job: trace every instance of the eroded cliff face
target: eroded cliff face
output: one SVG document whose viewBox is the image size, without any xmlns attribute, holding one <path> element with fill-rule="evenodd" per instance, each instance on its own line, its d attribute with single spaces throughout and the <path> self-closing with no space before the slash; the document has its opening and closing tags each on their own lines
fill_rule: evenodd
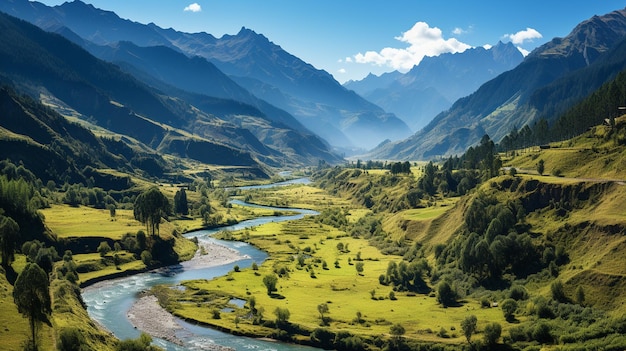
<svg viewBox="0 0 626 351">
<path fill-rule="evenodd" d="M 608 191 L 609 193 L 613 187 L 621 186 L 611 181 L 602 182 L 598 181 L 580 182 L 571 181 L 573 182 L 553 183 L 543 182 L 537 179 L 524 179 L 511 177 L 494 184 L 498 189 L 514 193 L 517 195 L 527 213 L 546 208 L 562 208 L 568 211 L 575 209 L 597 204 Z"/>
</svg>

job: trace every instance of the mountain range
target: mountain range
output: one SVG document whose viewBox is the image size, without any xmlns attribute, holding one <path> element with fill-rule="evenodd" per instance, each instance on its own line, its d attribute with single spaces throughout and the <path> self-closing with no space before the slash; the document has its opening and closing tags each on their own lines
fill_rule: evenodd
<svg viewBox="0 0 626 351">
<path fill-rule="evenodd" d="M 450 109 L 439 114 L 424 128 L 405 140 L 386 143 L 362 157 L 380 159 L 424 159 L 459 154 L 479 141 L 487 133 L 496 143 L 512 130 L 533 123 L 542 118 L 553 122 L 569 108 L 626 68 L 626 56 L 621 48 L 626 35 L 626 8 L 601 16 L 595 16 L 579 24 L 565 38 L 556 38 L 534 50 L 515 68 L 500 75 L 484 84 L 473 93 L 456 101 Z"/>
<path fill-rule="evenodd" d="M 513 69 L 523 60 L 523 56 L 513 44 L 500 42 L 496 45 L 489 48 L 480 47 L 468 49 L 461 53 L 448 53 L 433 57 L 426 57 L 408 72 L 404 74 L 396 71 L 377 76 L 371 74 L 359 81 L 350 81 L 344 84 L 345 87 L 353 90 L 368 100 L 397 115 L 415 131 L 420 130 L 440 112 L 448 109 L 457 100 L 472 93 L 487 81 L 493 79 L 503 72 Z"/>
<path fill-rule="evenodd" d="M 0 71 L 5 81 L 19 91 L 43 100 L 54 101 L 53 106 L 72 111 L 85 122 L 119 135 L 128 136 L 152 150 L 219 164 L 235 159 L 235 164 L 279 167 L 341 161 L 337 151 L 352 154 L 377 146 L 362 157 L 368 159 L 418 160 L 460 154 L 487 134 L 496 142 L 512 130 L 544 120 L 552 124 L 569 108 L 626 68 L 625 58 L 626 9 L 582 21 L 567 37 L 553 39 L 524 58 L 512 44 L 499 43 L 491 48 L 474 48 L 461 53 L 428 57 L 406 74 L 395 72 L 341 85 L 328 74 L 290 54 L 264 36 L 244 27 L 239 33 L 218 38 L 206 33 L 186 33 L 122 19 L 114 13 L 75 1 L 52 7 L 26 0 L 7 0 L 0 3 L 1 10 L 61 36 L 51 37 L 19 25 L 24 44 L 9 35 L 3 36 L 6 65 Z M 226 158 L 208 150 L 220 150 Z M 411 136 L 411 128 L 421 129 Z"/>
<path fill-rule="evenodd" d="M 245 28 L 235 35 L 228 35 L 218 38 L 206 33 L 185 33 L 170 29 L 164 29 L 152 24 L 146 25 L 119 18 L 115 13 L 101 10 L 77 0 L 53 7 L 26 0 L 9 0 L 0 6 L 0 10 L 33 23 L 46 30 L 59 32 L 67 37 L 68 31 L 88 42 L 99 45 L 116 45 L 120 42 L 127 41 L 141 47 L 162 46 L 170 48 L 191 57 L 198 56 L 206 59 L 258 98 L 290 113 L 309 129 L 324 138 L 332 145 L 343 148 L 371 148 L 384 139 L 396 140 L 410 135 L 408 126 L 400 119 L 342 86 L 327 72 L 317 69 L 285 51 L 262 35 Z"/>
</svg>

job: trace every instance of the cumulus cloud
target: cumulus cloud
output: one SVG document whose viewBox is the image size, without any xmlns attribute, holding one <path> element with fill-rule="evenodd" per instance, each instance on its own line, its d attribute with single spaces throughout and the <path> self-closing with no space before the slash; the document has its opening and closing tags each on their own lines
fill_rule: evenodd
<svg viewBox="0 0 626 351">
<path fill-rule="evenodd" d="M 536 30 L 532 28 L 526 28 L 526 30 L 518 31 L 517 33 L 504 35 L 505 37 L 510 39 L 512 43 L 518 45 L 522 44 L 526 41 L 532 41 L 535 39 L 539 39 L 543 37 L 541 33 Z"/>
<path fill-rule="evenodd" d="M 185 13 L 186 12 L 201 12 L 202 10 L 201 6 L 197 3 L 193 3 L 184 8 Z"/>
<path fill-rule="evenodd" d="M 394 48 L 388 47 L 384 48 L 379 51 L 368 51 L 364 53 L 359 53 L 353 56 L 354 61 L 358 63 L 368 63 L 383 66 L 388 66 L 401 71 L 408 71 L 415 65 L 419 64 L 424 56 L 435 56 L 445 53 L 452 53 L 463 52 L 472 46 L 461 42 L 454 38 L 444 39 L 442 32 L 438 27 L 430 27 L 426 22 L 417 22 L 412 28 L 395 38 L 397 40 L 408 45 L 406 48 Z"/>
<path fill-rule="evenodd" d="M 345 74 L 346 73 L 346 69 L 342 68 L 338 69 L 337 72 L 341 74 Z"/>
</svg>

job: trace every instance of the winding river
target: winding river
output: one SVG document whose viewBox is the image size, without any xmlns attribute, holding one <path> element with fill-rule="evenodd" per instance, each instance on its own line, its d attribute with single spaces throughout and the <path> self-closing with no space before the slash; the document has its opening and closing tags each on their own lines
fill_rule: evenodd
<svg viewBox="0 0 626 351">
<path fill-rule="evenodd" d="M 306 215 L 314 215 L 318 213 L 311 210 L 290 208 L 289 210 L 298 213 L 294 215 L 283 216 L 263 217 L 245 221 L 234 225 L 211 230 L 203 230 L 187 233 L 185 237 L 196 237 L 202 241 L 212 241 L 235 250 L 247 258 L 225 265 L 207 268 L 194 268 L 192 264 L 185 263 L 127 277 L 103 282 L 84 290 L 82 295 L 90 316 L 120 339 L 137 338 L 141 332 L 134 328 L 127 318 L 127 312 L 136 300 L 139 292 L 150 289 L 153 285 L 164 284 L 174 285 L 184 280 L 197 279 L 209 279 L 227 274 L 236 265 L 247 268 L 254 262 L 260 263 L 268 257 L 265 253 L 245 243 L 222 241 L 210 237 L 220 230 L 238 230 L 273 222 L 292 220 L 301 218 Z M 183 351 L 212 350 L 216 344 L 231 347 L 237 350 L 307 351 L 316 349 L 309 347 L 255 339 L 246 337 L 235 336 L 208 328 L 194 325 L 178 320 L 183 329 L 176 333 L 177 338 L 183 341 L 183 347 L 160 339 L 154 338 L 155 344 L 169 351 Z M 306 177 L 294 180 L 267 185 L 242 187 L 238 189 L 266 188 L 294 184 L 305 184 L 309 182 Z M 280 211 L 286 209 L 248 204 L 238 200 L 232 200 L 233 203 L 254 207 L 261 207 Z"/>
</svg>

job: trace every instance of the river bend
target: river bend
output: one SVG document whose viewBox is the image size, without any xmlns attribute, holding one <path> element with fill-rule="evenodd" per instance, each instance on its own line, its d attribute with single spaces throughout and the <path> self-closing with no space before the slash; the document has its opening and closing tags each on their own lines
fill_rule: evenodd
<svg viewBox="0 0 626 351">
<path fill-rule="evenodd" d="M 90 317 L 110 331 L 119 339 L 136 338 L 140 335 L 140 331 L 134 328 L 128 319 L 127 312 L 137 299 L 138 293 L 159 284 L 175 285 L 184 280 L 201 279 L 210 279 L 227 274 L 234 266 L 247 267 L 254 262 L 261 263 L 268 257 L 265 253 L 245 243 L 217 240 L 210 236 L 222 230 L 238 230 L 253 227 L 267 223 L 299 219 L 307 215 L 317 215 L 313 210 L 290 208 L 287 210 L 298 213 L 294 215 L 263 217 L 244 221 L 234 225 L 208 230 L 200 230 L 185 234 L 188 238 L 197 237 L 199 241 L 213 242 L 235 250 L 245 258 L 228 264 L 206 268 L 195 268 L 193 262 L 183 263 L 144 273 L 98 283 L 83 290 L 82 296 Z M 177 322 L 184 328 L 176 333 L 176 337 L 183 342 L 181 346 L 154 337 L 154 343 L 168 351 L 181 351 L 214 350 L 216 344 L 242 350 L 310 351 L 316 349 L 309 347 L 262 340 L 232 335 L 204 327 L 197 326 L 178 319 Z M 309 182 L 307 177 L 269 185 L 240 187 L 241 190 L 296 184 L 305 184 Z M 283 211 L 287 209 L 249 204 L 238 200 L 232 200 L 232 202 L 244 206 L 261 207 L 278 211 Z"/>
</svg>

